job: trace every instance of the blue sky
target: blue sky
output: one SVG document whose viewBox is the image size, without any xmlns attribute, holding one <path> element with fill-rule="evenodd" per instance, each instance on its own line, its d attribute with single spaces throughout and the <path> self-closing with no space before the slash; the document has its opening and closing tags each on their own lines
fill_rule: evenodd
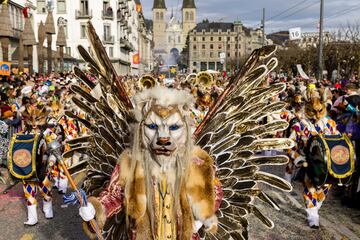
<svg viewBox="0 0 360 240">
<path fill-rule="evenodd" d="M 302 27 L 303 31 L 316 31 L 320 12 L 320 0 L 230 0 L 195 0 L 198 10 L 198 21 L 207 18 L 211 21 L 222 21 L 226 22 L 237 20 L 241 20 L 247 27 L 259 27 L 262 16 L 262 8 L 266 8 L 266 16 L 267 22 L 266 31 L 269 33 L 280 30 L 287 30 L 293 27 Z M 349 23 L 360 25 L 360 0 L 325 0 L 325 30 L 331 30 L 345 26 Z M 170 15 L 171 9 L 178 10 L 177 18 L 181 19 L 180 13 L 182 0 L 165 0 Z M 151 11 L 154 0 L 142 0 L 143 10 L 147 18 L 151 18 Z"/>
</svg>

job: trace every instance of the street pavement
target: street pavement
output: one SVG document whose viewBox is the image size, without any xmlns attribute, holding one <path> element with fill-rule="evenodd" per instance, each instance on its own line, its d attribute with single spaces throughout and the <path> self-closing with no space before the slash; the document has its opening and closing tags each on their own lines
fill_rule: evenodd
<svg viewBox="0 0 360 240">
<path fill-rule="evenodd" d="M 306 220 L 306 214 L 303 208 L 302 193 L 302 187 L 300 183 L 294 183 L 294 191 L 289 194 L 265 187 L 269 195 L 279 203 L 281 210 L 279 211 L 274 210 L 264 205 L 259 208 L 262 212 L 274 220 L 276 226 L 272 229 L 267 229 L 254 217 L 249 216 L 250 221 L 249 238 L 256 240 L 331 240 L 353 240 L 360 239 L 360 210 L 348 208 L 341 205 L 339 194 L 340 194 L 336 188 L 331 192 L 320 211 L 320 229 L 316 230 L 310 229 L 307 225 Z M 0 240 L 78 240 L 87 239 L 82 232 L 80 219 L 77 206 L 73 206 L 63 207 L 62 198 L 54 189 L 54 219 L 50 220 L 45 219 L 40 207 L 38 209 L 39 223 L 33 227 L 26 227 L 22 224 L 26 219 L 26 209 L 21 184 L 19 184 L 6 195 L 0 195 Z M 270 167 L 265 170 L 281 175 L 283 171 L 284 167 Z M 5 188 L 5 184 L 0 184 L 0 191 Z M 38 197 L 40 205 L 42 204 L 40 198 Z"/>
</svg>

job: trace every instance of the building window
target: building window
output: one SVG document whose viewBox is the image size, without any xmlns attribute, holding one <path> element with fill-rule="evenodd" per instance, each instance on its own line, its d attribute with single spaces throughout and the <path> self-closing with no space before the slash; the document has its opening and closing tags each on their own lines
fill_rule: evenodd
<svg viewBox="0 0 360 240">
<path fill-rule="evenodd" d="M 229 37 L 227 37 L 227 41 L 231 41 L 231 38 Z"/>
<path fill-rule="evenodd" d="M 79 36 L 83 39 L 86 38 L 86 23 L 81 23 L 81 36 Z"/>
<path fill-rule="evenodd" d="M 228 52 L 227 55 L 228 58 L 230 58 L 230 52 Z"/>
<path fill-rule="evenodd" d="M 82 15 L 88 16 L 89 14 L 89 5 L 88 0 L 81 0 L 80 3 L 80 10 Z"/>
<path fill-rule="evenodd" d="M 113 47 L 109 47 L 109 56 L 112 57 L 114 56 L 113 51 Z"/>
<path fill-rule="evenodd" d="M 213 58 L 213 52 L 210 52 L 210 58 Z"/>
<path fill-rule="evenodd" d="M 213 49 L 214 48 L 212 43 L 211 45 L 210 43 L 210 49 Z"/>
<path fill-rule="evenodd" d="M 204 37 L 202 37 L 202 41 L 206 41 L 206 38 Z"/>
<path fill-rule="evenodd" d="M 37 0 L 37 13 L 40 14 L 45 14 L 46 12 L 46 4 L 45 0 Z"/>
<path fill-rule="evenodd" d="M 196 37 L 195 38 L 194 36 L 193 41 L 196 41 Z"/>
<path fill-rule="evenodd" d="M 219 44 L 218 47 L 218 49 L 222 49 L 222 44 Z"/>
<path fill-rule="evenodd" d="M 160 16 L 160 20 L 164 20 L 164 15 L 161 11 Z"/>
<path fill-rule="evenodd" d="M 157 12 L 156 15 L 156 20 L 159 20 L 160 16 L 159 12 Z"/>
<path fill-rule="evenodd" d="M 206 54 L 205 51 L 202 51 L 201 57 L 202 56 L 204 58 Z"/>
<path fill-rule="evenodd" d="M 193 62 L 193 66 L 196 67 L 197 66 L 197 62 Z"/>
<path fill-rule="evenodd" d="M 181 36 L 178 36 L 178 43 L 181 43 Z"/>
<path fill-rule="evenodd" d="M 106 25 L 108 24 L 104 25 L 104 37 L 106 40 L 110 40 L 111 36 L 111 30 L 110 25 Z"/>
<path fill-rule="evenodd" d="M 231 49 L 231 45 L 229 44 L 227 44 L 227 48 L 230 49 Z"/>
<path fill-rule="evenodd" d="M 110 6 L 110 2 L 107 0 L 105 1 L 103 1 L 103 11 L 105 12 L 109 9 L 107 8 L 112 8 Z"/>
<path fill-rule="evenodd" d="M 57 13 L 62 14 L 66 13 L 66 1 L 64 0 L 58 0 L 57 3 Z"/>
<path fill-rule="evenodd" d="M 71 56 L 71 47 L 66 47 L 66 54 Z"/>
<path fill-rule="evenodd" d="M 222 37 L 219 37 L 219 41 L 222 41 Z"/>
<path fill-rule="evenodd" d="M 188 21 L 189 19 L 189 12 L 186 12 L 185 15 L 185 20 Z"/>
<path fill-rule="evenodd" d="M 213 37 L 210 37 L 210 41 L 213 41 Z"/>
<path fill-rule="evenodd" d="M 194 19 L 194 13 L 192 12 L 190 12 L 190 21 L 193 21 Z"/>
<path fill-rule="evenodd" d="M 193 45 L 193 50 L 196 50 L 197 48 L 197 46 L 195 45 Z"/>
<path fill-rule="evenodd" d="M 68 29 L 67 25 L 63 25 L 64 30 L 66 38 L 68 38 Z"/>
<path fill-rule="evenodd" d="M 202 44 L 202 49 L 205 49 L 205 44 Z"/>
</svg>

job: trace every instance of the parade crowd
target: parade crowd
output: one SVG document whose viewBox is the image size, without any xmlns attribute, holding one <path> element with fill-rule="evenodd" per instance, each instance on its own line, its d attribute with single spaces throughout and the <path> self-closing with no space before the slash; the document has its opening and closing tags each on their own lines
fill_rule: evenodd
<svg viewBox="0 0 360 240">
<path fill-rule="evenodd" d="M 62 143 L 62 152 L 68 151 L 72 147 L 66 142 L 74 138 L 87 135 L 87 130 L 81 123 L 66 116 L 65 112 L 70 111 L 76 115 L 83 115 L 81 111 L 75 108 L 71 100 L 73 94 L 69 86 L 78 82 L 75 76 L 71 73 L 53 73 L 48 76 L 31 75 L 22 73 L 8 77 L 2 77 L 0 84 L 0 126 L 1 142 L 0 146 L 1 166 L 6 168 L 9 145 L 15 133 L 31 134 L 36 133 L 41 133 L 43 137 L 44 153 L 43 159 L 54 163 L 47 166 L 46 177 L 40 182 L 24 182 L 24 192 L 28 209 L 28 220 L 24 224 L 33 225 L 37 223 L 36 206 L 36 194 L 39 190 L 43 198 L 43 210 L 47 218 L 52 218 L 51 190 L 55 185 L 61 193 L 65 193 L 68 186 L 68 181 L 61 168 L 46 149 L 46 145 L 54 141 Z M 320 82 L 299 77 L 269 77 L 263 84 L 264 86 L 280 83 L 286 83 L 286 90 L 270 100 L 274 102 L 283 101 L 287 102 L 286 109 L 276 116 L 269 116 L 261 122 L 264 124 L 280 118 L 289 122 L 289 126 L 285 131 L 277 133 L 277 137 L 281 136 L 293 139 L 297 144 L 288 154 L 291 160 L 286 167 L 285 178 L 290 182 L 298 178 L 299 170 L 306 161 L 305 150 L 305 145 L 311 134 L 320 133 L 332 134 L 345 133 L 353 143 L 356 155 L 360 157 L 360 124 L 359 117 L 360 103 L 359 80 L 357 76 L 336 81 L 324 80 Z M 172 83 L 165 83 L 157 77 L 153 77 L 156 85 L 164 85 L 169 88 L 184 89 L 192 93 L 195 102 L 190 114 L 193 120 L 193 130 L 199 125 L 208 111 L 227 86 L 230 78 L 215 77 L 205 84 L 188 77 L 179 75 Z M 326 184 L 320 187 L 316 186 L 305 177 L 304 184 L 304 196 L 306 208 L 308 215 L 309 226 L 316 228 L 320 225 L 318 211 L 332 185 Z M 127 93 L 131 97 L 146 87 L 139 80 L 138 76 L 126 76 L 121 79 L 125 85 Z M 312 101 L 313 113 L 315 117 L 309 125 L 304 126 L 302 120 L 307 110 L 306 102 Z M 86 155 L 79 153 L 66 160 L 68 167 L 76 165 Z M 325 104 L 326 110 L 316 105 L 318 100 Z M 89 73 L 88 78 L 96 84 L 95 79 Z M 80 86 L 87 92 L 91 91 L 85 86 Z M 9 180 L 1 179 L 8 184 Z"/>
</svg>

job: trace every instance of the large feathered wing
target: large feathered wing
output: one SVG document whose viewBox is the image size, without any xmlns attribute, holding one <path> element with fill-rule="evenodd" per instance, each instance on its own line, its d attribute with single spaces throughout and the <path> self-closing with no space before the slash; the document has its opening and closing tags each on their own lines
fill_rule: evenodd
<svg viewBox="0 0 360 240">
<path fill-rule="evenodd" d="M 266 46 L 253 52 L 237 77 L 233 79 L 220 97 L 216 104 L 209 112 L 194 133 L 196 143 L 209 153 L 215 159 L 216 167 L 216 173 L 223 187 L 224 195 L 218 214 L 219 225 L 217 234 L 207 234 L 205 239 L 248 239 L 247 229 L 248 223 L 246 216 L 250 214 L 254 215 L 269 228 L 273 228 L 273 222 L 261 213 L 255 204 L 255 198 L 259 199 L 275 209 L 279 209 L 278 205 L 260 188 L 259 183 L 263 183 L 284 191 L 291 191 L 292 187 L 288 182 L 277 176 L 261 171 L 260 167 L 264 165 L 279 165 L 288 163 L 288 158 L 284 155 L 267 157 L 258 155 L 255 152 L 266 150 L 281 150 L 293 147 L 293 143 L 290 139 L 274 138 L 267 138 L 270 134 L 285 130 L 288 125 L 286 121 L 279 120 L 270 122 L 266 124 L 259 124 L 260 120 L 272 114 L 279 113 L 286 104 L 282 102 L 275 102 L 271 103 L 270 99 L 285 90 L 286 85 L 281 83 L 263 87 L 263 83 L 267 76 L 277 65 L 277 59 L 272 56 L 276 50 L 276 46 Z"/>
<path fill-rule="evenodd" d="M 88 75 L 77 67 L 73 67 L 73 72 L 81 82 L 83 87 L 76 85 L 71 85 L 70 90 L 75 94 L 72 99 L 73 103 L 85 114 L 83 118 L 69 111 L 64 112 L 68 117 L 76 119 L 89 130 L 89 135 L 84 136 L 68 141 L 71 147 L 70 151 L 64 153 L 64 157 L 70 157 L 76 152 L 84 153 L 90 156 L 77 165 L 70 167 L 70 171 L 78 182 L 82 183 L 82 187 L 88 195 L 97 196 L 105 189 L 109 182 L 113 171 L 122 152 L 130 143 L 130 129 L 129 125 L 133 120 L 130 110 L 132 109 L 132 105 L 121 82 L 118 77 L 94 28 L 88 21 L 87 32 L 92 54 L 90 55 L 82 46 L 78 46 L 78 51 L 86 63 L 88 68 L 96 78 L 99 85 L 95 85 L 87 76 Z M 122 224 L 107 224 L 104 230 L 104 234 L 108 240 L 110 236 L 114 236 L 118 239 L 126 239 L 127 233 Z M 125 218 L 122 212 L 113 216 L 108 222 L 114 221 L 118 222 Z M 90 94 L 86 89 L 91 90 Z"/>
<path fill-rule="evenodd" d="M 75 94 L 72 100 L 77 107 L 85 113 L 83 118 L 74 114 L 69 111 L 64 112 L 66 115 L 77 120 L 89 130 L 89 135 L 74 139 L 68 142 L 72 148 L 69 152 L 64 153 L 64 157 L 71 157 L 74 152 L 85 153 L 89 155 L 89 159 L 80 163 L 81 167 L 77 166 L 73 166 L 72 172 L 77 173 L 81 170 L 86 172 L 86 176 L 83 183 L 84 190 L 89 194 L 96 196 L 107 185 L 118 158 L 125 148 L 129 143 L 129 122 L 131 122 L 131 115 L 129 112 L 132 106 L 123 86 L 118 77 L 95 30 L 89 20 L 87 28 L 87 34 L 91 48 L 92 54 L 91 56 L 82 46 L 78 46 L 79 53 L 82 57 L 91 71 L 98 81 L 99 85 L 97 86 L 92 82 L 82 70 L 75 66 L 73 71 L 77 78 L 91 91 L 90 93 L 82 87 L 75 85 L 70 86 L 70 90 Z M 92 94 L 98 89 L 97 94 Z"/>
</svg>

